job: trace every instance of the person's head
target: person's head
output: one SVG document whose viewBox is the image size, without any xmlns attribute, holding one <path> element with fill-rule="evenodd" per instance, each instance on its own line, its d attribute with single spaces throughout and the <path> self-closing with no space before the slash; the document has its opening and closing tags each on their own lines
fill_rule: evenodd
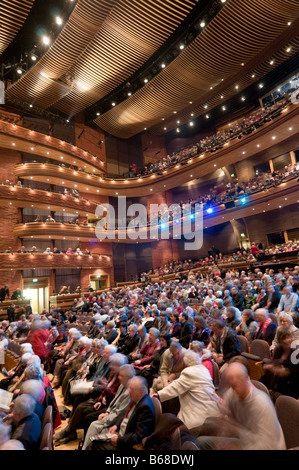
<svg viewBox="0 0 299 470">
<path fill-rule="evenodd" d="M 109 344 L 104 348 L 102 357 L 103 357 L 104 362 L 110 362 L 110 360 L 111 356 L 117 352 L 117 347 L 115 345 Z"/>
<path fill-rule="evenodd" d="M 171 335 L 170 333 L 166 331 L 162 331 L 160 334 L 159 339 L 161 347 L 162 348 L 169 348 L 169 347 L 171 340 Z"/>
<path fill-rule="evenodd" d="M 285 286 L 283 289 L 283 293 L 288 296 L 290 296 L 292 294 L 293 290 L 291 286 Z"/>
<path fill-rule="evenodd" d="M 184 312 L 181 312 L 179 318 L 179 322 L 183 324 L 187 321 L 188 321 L 188 314 Z"/>
<path fill-rule="evenodd" d="M 24 381 L 31 380 L 31 379 L 34 380 L 42 381 L 41 368 L 36 366 L 37 365 L 27 365 L 24 371 Z"/>
<path fill-rule="evenodd" d="M 214 320 L 212 324 L 212 329 L 215 335 L 217 336 L 221 336 L 223 332 L 225 326 L 223 321 L 220 319 L 216 320 Z"/>
<path fill-rule="evenodd" d="M 197 328 L 207 328 L 207 324 L 203 316 L 195 316 L 194 319 L 194 326 Z"/>
<path fill-rule="evenodd" d="M 114 374 L 118 374 L 119 370 L 122 365 L 127 364 L 128 360 L 126 356 L 122 354 L 118 353 L 114 353 L 116 354 L 112 354 L 109 361 L 110 365 L 111 372 Z"/>
<path fill-rule="evenodd" d="M 25 394 L 20 394 L 22 395 L 18 395 L 14 401 L 13 406 L 13 423 L 16 425 L 23 419 L 33 414 L 36 403 L 34 399 L 29 395 Z"/>
<path fill-rule="evenodd" d="M 277 341 L 280 346 L 282 346 L 283 349 L 289 349 L 293 340 L 292 334 L 290 333 L 288 329 L 281 327 L 277 329 Z"/>
<path fill-rule="evenodd" d="M 148 386 L 147 381 L 144 377 L 140 376 L 136 376 L 131 379 L 129 386 L 129 391 L 130 397 L 133 403 L 138 403 L 141 398 L 148 393 Z"/>
<path fill-rule="evenodd" d="M 124 364 L 120 366 L 118 376 L 120 384 L 124 386 L 126 388 L 130 381 L 135 375 L 135 370 L 132 364 Z"/>
<path fill-rule="evenodd" d="M 196 340 L 195 340 L 190 343 L 190 350 L 191 350 L 199 354 L 201 354 L 204 348 L 204 343 Z"/>
<path fill-rule="evenodd" d="M 244 309 L 242 312 L 242 318 L 243 318 L 245 322 L 247 322 L 251 320 L 254 321 L 254 316 L 253 312 L 249 309 Z"/>
<path fill-rule="evenodd" d="M 147 333 L 147 331 L 144 325 L 140 325 L 137 330 L 137 331 L 139 338 L 144 338 Z"/>
<path fill-rule="evenodd" d="M 172 313 L 171 313 L 170 317 L 170 321 L 173 323 L 177 323 L 179 320 L 179 314 L 175 312 L 174 312 Z"/>
<path fill-rule="evenodd" d="M 150 343 L 154 343 L 158 340 L 160 335 L 160 331 L 156 328 L 153 327 L 149 329 L 149 341 Z"/>
<path fill-rule="evenodd" d="M 243 400 L 247 397 L 250 390 L 251 384 L 247 369 L 242 363 L 238 362 L 229 363 L 225 372 L 225 376 L 227 383 L 228 387 L 232 388 L 237 395 L 238 395 L 241 400 Z"/>
<path fill-rule="evenodd" d="M 284 312 L 281 312 L 279 316 L 278 323 L 279 321 L 279 326 L 286 328 L 290 328 L 291 325 L 293 325 L 293 320 L 292 316 Z"/>
<path fill-rule="evenodd" d="M 137 328 L 138 328 L 136 324 L 130 324 L 128 328 L 128 333 L 130 338 L 134 338 L 136 336 L 137 332 Z"/>
<path fill-rule="evenodd" d="M 45 390 L 43 385 L 41 381 L 33 379 L 30 379 L 23 382 L 20 387 L 20 394 L 25 394 L 29 395 L 37 402 L 42 403 L 43 400 L 45 395 Z"/>
<path fill-rule="evenodd" d="M 269 316 L 269 313 L 267 309 L 261 308 L 256 310 L 255 315 L 256 320 L 258 323 L 262 323 L 266 321 Z"/>
<path fill-rule="evenodd" d="M 75 341 L 77 341 L 81 338 L 82 334 L 81 333 L 78 329 L 74 328 L 70 328 L 69 330 L 69 334 L 70 338 L 71 338 Z"/>
<path fill-rule="evenodd" d="M 228 319 L 232 319 L 235 318 L 236 312 L 236 311 L 235 307 L 228 307 L 226 311 L 226 314 Z"/>
<path fill-rule="evenodd" d="M 172 340 L 169 347 L 170 353 L 171 353 L 173 358 L 176 362 L 180 360 L 181 359 L 183 355 L 182 351 L 182 347 L 180 343 L 176 341 Z"/>
<path fill-rule="evenodd" d="M 199 355 L 193 350 L 188 350 L 184 355 L 184 363 L 186 367 L 194 366 L 202 364 L 201 363 L 201 359 Z"/>
</svg>

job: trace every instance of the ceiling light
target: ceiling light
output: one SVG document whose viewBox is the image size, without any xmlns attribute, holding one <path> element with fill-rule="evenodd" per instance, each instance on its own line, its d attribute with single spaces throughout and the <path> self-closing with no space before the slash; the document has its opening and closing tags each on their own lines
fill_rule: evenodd
<svg viewBox="0 0 299 470">
<path fill-rule="evenodd" d="M 193 117 L 194 115 L 194 113 L 191 113 L 190 116 Z"/>
<path fill-rule="evenodd" d="M 226 109 L 226 107 L 224 106 L 222 106 L 222 110 L 225 111 Z"/>
<path fill-rule="evenodd" d="M 112 106 L 115 106 L 117 104 L 114 102 L 112 102 Z"/>
<path fill-rule="evenodd" d="M 222 99 L 225 97 L 222 95 L 219 97 Z"/>
<path fill-rule="evenodd" d="M 194 124 L 192 121 L 188 124 L 191 126 L 195 125 Z"/>
<path fill-rule="evenodd" d="M 235 89 L 238 89 L 239 87 L 239 85 L 235 85 Z"/>
<path fill-rule="evenodd" d="M 179 127 L 178 129 L 177 127 L 176 132 L 179 133 L 180 131 Z"/>
<path fill-rule="evenodd" d="M 261 82 L 259 85 L 259 88 L 263 88 L 263 84 Z"/>
<path fill-rule="evenodd" d="M 148 79 L 146 77 L 144 80 L 144 83 L 148 83 Z"/>
<path fill-rule="evenodd" d="M 253 74 L 252 73 L 251 78 L 255 78 L 255 74 Z"/>
<path fill-rule="evenodd" d="M 167 127 L 164 127 L 164 130 L 167 130 Z"/>
<path fill-rule="evenodd" d="M 273 65 L 274 64 L 274 60 L 271 60 L 270 63 L 270 65 Z"/>
<path fill-rule="evenodd" d="M 22 69 L 18 68 L 17 71 L 17 72 L 20 76 L 22 73 Z"/>
<path fill-rule="evenodd" d="M 38 60 L 37 59 L 36 55 L 32 54 L 31 56 L 31 60 L 34 61 Z"/>
<path fill-rule="evenodd" d="M 62 25 L 62 21 L 63 22 L 61 17 L 57 16 L 56 19 L 56 24 L 58 25 Z"/>
<path fill-rule="evenodd" d="M 208 107 L 207 103 L 205 106 L 204 104 L 204 108 L 207 109 Z"/>
<path fill-rule="evenodd" d="M 242 101 L 245 101 L 246 98 L 243 96 L 241 98 Z"/>
<path fill-rule="evenodd" d="M 207 114 L 205 115 L 206 119 L 209 119 L 209 115 Z"/>
<path fill-rule="evenodd" d="M 133 94 L 130 92 L 128 92 L 128 96 L 131 96 Z"/>
<path fill-rule="evenodd" d="M 291 47 L 288 47 L 286 50 L 286 52 L 290 52 L 291 51 Z"/>
<path fill-rule="evenodd" d="M 161 66 L 161 68 L 165 68 L 166 67 L 165 63 L 162 63 Z"/>
<path fill-rule="evenodd" d="M 179 121 L 178 119 L 177 124 L 180 124 L 180 120 Z"/>
<path fill-rule="evenodd" d="M 97 112 L 96 115 L 99 116 L 100 116 L 100 112 Z"/>
<path fill-rule="evenodd" d="M 200 24 L 200 27 L 203 28 L 205 27 L 205 23 L 203 20 Z"/>
<path fill-rule="evenodd" d="M 48 45 L 50 44 L 50 40 L 48 36 L 43 36 L 42 39 L 42 41 L 44 45 Z"/>
<path fill-rule="evenodd" d="M 183 50 L 185 46 L 182 44 L 181 43 L 179 47 L 182 51 Z"/>
</svg>

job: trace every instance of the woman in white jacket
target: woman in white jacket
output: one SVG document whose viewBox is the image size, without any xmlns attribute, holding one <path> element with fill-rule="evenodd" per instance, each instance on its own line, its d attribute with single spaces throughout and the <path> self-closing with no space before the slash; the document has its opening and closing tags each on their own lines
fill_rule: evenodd
<svg viewBox="0 0 299 470">
<path fill-rule="evenodd" d="M 178 397 L 180 402 L 180 409 L 178 416 L 183 422 L 189 430 L 202 424 L 208 417 L 217 416 L 220 414 L 216 399 L 213 398 L 216 394 L 212 379 L 210 374 L 206 367 L 201 364 L 201 359 L 199 355 L 193 351 L 187 350 L 184 356 L 185 368 L 181 373 L 180 377 L 154 395 L 156 396 L 163 402 L 173 398 Z"/>
</svg>

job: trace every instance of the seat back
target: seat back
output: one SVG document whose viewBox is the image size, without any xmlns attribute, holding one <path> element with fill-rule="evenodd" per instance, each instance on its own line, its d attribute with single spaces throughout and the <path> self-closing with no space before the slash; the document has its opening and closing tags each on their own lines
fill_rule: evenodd
<svg viewBox="0 0 299 470">
<path fill-rule="evenodd" d="M 260 360 L 267 358 L 268 360 L 270 357 L 270 351 L 269 344 L 264 340 L 258 339 L 256 339 L 252 341 L 250 348 L 250 354 L 257 356 L 261 359 Z"/>
<path fill-rule="evenodd" d="M 48 405 L 45 410 L 43 414 L 41 424 L 42 422 L 42 430 L 46 423 L 53 423 L 53 409 L 52 405 Z"/>
<path fill-rule="evenodd" d="M 248 352 L 249 350 L 249 343 L 246 337 L 242 335 L 238 335 L 238 339 L 241 347 L 241 352 Z"/>
<path fill-rule="evenodd" d="M 256 380 L 251 380 L 252 384 L 258 389 L 264 392 L 269 396 L 270 396 L 269 390 L 268 389 L 263 383 Z"/>
<path fill-rule="evenodd" d="M 159 399 L 155 397 L 151 397 L 151 399 L 152 399 L 155 411 L 155 424 L 156 426 L 161 417 L 162 413 L 162 407 L 161 403 Z"/>
<path fill-rule="evenodd" d="M 273 313 L 269 313 L 269 317 L 272 319 L 273 323 L 276 323 L 274 324 L 278 325 L 278 321 L 277 316 Z"/>
<path fill-rule="evenodd" d="M 41 432 L 40 445 L 39 447 L 41 451 L 42 450 L 45 448 L 48 448 L 48 450 L 53 450 L 53 427 L 52 423 L 46 423 L 44 427 Z"/>
<path fill-rule="evenodd" d="M 194 443 L 195 442 L 190 441 L 185 441 L 181 446 L 181 450 L 186 450 L 197 451 L 201 449 Z"/>
<path fill-rule="evenodd" d="M 218 364 L 214 361 L 212 359 L 213 371 L 213 381 L 215 389 L 217 389 L 219 387 L 220 379 L 220 373 Z"/>
<path fill-rule="evenodd" d="M 287 450 L 299 446 L 299 401 L 292 397 L 284 395 L 280 395 L 277 399 L 275 403 L 275 407 L 278 419 L 282 428 L 285 439 Z"/>
</svg>

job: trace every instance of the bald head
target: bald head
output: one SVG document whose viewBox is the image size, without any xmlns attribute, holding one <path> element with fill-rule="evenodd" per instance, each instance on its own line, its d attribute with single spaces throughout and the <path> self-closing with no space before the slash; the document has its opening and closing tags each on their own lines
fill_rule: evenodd
<svg viewBox="0 0 299 470">
<path fill-rule="evenodd" d="M 247 369 L 244 365 L 238 362 L 234 362 L 229 364 L 225 372 L 225 376 L 227 381 L 228 386 L 238 395 L 240 399 L 244 400 L 247 396 L 250 390 L 251 384 Z"/>
</svg>

